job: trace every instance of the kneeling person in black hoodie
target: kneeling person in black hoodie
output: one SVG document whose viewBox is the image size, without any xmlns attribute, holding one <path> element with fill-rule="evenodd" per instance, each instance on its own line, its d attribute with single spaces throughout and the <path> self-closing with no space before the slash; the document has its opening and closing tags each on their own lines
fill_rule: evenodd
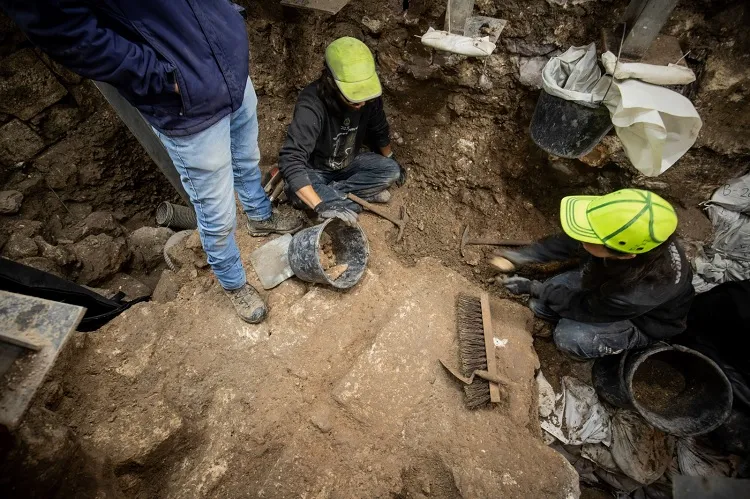
<svg viewBox="0 0 750 499">
<path fill-rule="evenodd" d="M 502 271 L 511 271 L 518 265 L 568 260 L 578 257 L 582 260 L 579 269 L 560 274 L 542 283 L 519 277 L 509 277 L 504 280 L 505 287 L 514 294 L 531 294 L 529 306 L 537 316 L 557 323 L 552 338 L 559 349 L 576 358 L 587 359 L 615 354 L 675 336 L 685 330 L 688 313 L 694 294 L 690 264 L 674 235 L 677 225 L 677 217 L 672 205 L 654 193 L 633 189 L 625 189 L 603 196 L 573 196 L 562 199 L 561 220 L 565 235 L 553 236 L 516 251 L 506 251 L 492 262 Z"/>
<path fill-rule="evenodd" d="M 394 160 L 389 137 L 389 127 L 383 107 L 382 90 L 375 68 L 374 58 L 365 44 L 355 38 L 343 37 L 328 45 L 325 57 L 326 65 L 321 78 L 304 89 L 298 98 L 293 119 L 279 157 L 279 167 L 286 181 L 287 196 L 298 210 L 307 207 L 316 211 L 321 218 L 338 218 L 353 224 L 362 208 L 347 198 L 349 192 L 371 202 L 387 202 L 390 198 L 389 187 L 394 184 L 402 185 L 406 179 L 406 171 Z M 359 152 L 364 145 L 370 146 L 374 152 Z"/>
</svg>

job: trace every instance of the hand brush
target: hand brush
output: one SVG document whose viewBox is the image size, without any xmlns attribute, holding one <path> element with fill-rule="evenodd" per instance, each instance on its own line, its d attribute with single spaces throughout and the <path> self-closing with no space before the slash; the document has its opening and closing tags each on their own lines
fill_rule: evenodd
<svg viewBox="0 0 750 499">
<path fill-rule="evenodd" d="M 459 295 L 457 301 L 457 324 L 461 369 L 465 378 L 470 378 L 477 371 L 484 371 L 496 376 L 497 371 L 494 350 L 494 341 L 488 293 L 482 293 L 482 298 L 464 294 Z M 466 407 L 470 409 L 479 408 L 491 402 L 495 403 L 500 402 L 500 392 L 499 385 L 476 376 L 471 383 L 464 386 Z"/>
</svg>

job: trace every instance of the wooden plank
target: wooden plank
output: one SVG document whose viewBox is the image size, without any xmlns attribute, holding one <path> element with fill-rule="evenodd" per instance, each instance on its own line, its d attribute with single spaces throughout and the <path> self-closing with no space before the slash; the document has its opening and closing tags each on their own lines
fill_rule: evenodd
<svg viewBox="0 0 750 499">
<path fill-rule="evenodd" d="M 496 376 L 498 372 L 496 358 L 494 340 L 494 330 L 492 324 L 492 320 L 489 296 L 487 292 L 483 292 L 481 296 L 481 302 L 483 326 L 486 352 L 487 358 L 487 370 L 491 375 Z M 497 403 L 501 402 L 501 397 L 499 387 L 497 383 L 488 382 L 490 391 L 490 398 L 492 403 Z"/>
<path fill-rule="evenodd" d="M 349 3 L 349 0 L 282 0 L 281 4 L 285 6 L 322 11 L 331 14 L 337 14 L 343 7 Z"/>
<path fill-rule="evenodd" d="M 83 307 L 0 291 L 0 330 L 33 333 L 36 344 L 42 347 L 37 351 L 24 349 L 15 344 L 0 343 L 0 365 L 5 369 L 0 378 L 0 424 L 12 429 L 16 427 L 70 335 L 77 327 L 85 312 Z"/>
<path fill-rule="evenodd" d="M 643 57 L 668 20 L 677 4 L 678 0 L 632 0 L 621 21 L 626 23 L 628 32 L 623 45 L 623 55 L 630 57 L 639 58 Z"/>
</svg>

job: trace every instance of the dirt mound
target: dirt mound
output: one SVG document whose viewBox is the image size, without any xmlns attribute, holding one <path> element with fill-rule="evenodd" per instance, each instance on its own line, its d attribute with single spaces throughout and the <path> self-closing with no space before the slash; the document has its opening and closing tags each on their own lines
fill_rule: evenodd
<svg viewBox="0 0 750 499">
<path fill-rule="evenodd" d="M 237 496 L 282 497 L 578 497 L 577 475 L 562 457 L 542 444 L 536 421 L 533 376 L 539 362 L 532 346 L 529 310 L 511 302 L 494 301 L 493 314 L 501 324 L 495 329 L 498 362 L 508 383 L 508 397 L 500 407 L 472 412 L 462 408 L 462 389 L 439 367 L 438 358 L 458 363 L 454 308 L 457 292 L 479 292 L 473 284 L 429 258 L 407 269 L 383 242 L 393 235 L 386 223 L 364 216 L 372 248 L 371 264 L 362 282 L 348 294 L 291 280 L 269 293 L 270 317 L 264 324 L 255 327 L 239 321 L 219 287 L 205 269 L 183 286 L 176 301 L 138 305 L 95 334 L 79 335 L 29 417 L 25 427 L 65 420 L 87 455 L 107 462 L 118 489 L 128 497 Z M 240 234 L 239 240 L 245 259 L 260 242 Z M 60 476 L 70 484 L 76 477 Z"/>
</svg>

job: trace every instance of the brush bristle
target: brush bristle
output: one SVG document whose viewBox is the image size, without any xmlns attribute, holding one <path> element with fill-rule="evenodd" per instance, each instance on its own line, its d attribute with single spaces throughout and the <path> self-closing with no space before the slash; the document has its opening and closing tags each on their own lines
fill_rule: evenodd
<svg viewBox="0 0 750 499">
<path fill-rule="evenodd" d="M 459 352 L 463 376 L 469 377 L 475 370 L 487 370 L 487 363 L 481 302 L 480 298 L 475 296 L 460 294 L 457 301 L 457 325 L 459 341 Z M 490 402 L 489 382 L 480 378 L 475 378 L 472 384 L 464 387 L 466 397 L 465 404 L 470 409 L 482 407 Z"/>
</svg>

